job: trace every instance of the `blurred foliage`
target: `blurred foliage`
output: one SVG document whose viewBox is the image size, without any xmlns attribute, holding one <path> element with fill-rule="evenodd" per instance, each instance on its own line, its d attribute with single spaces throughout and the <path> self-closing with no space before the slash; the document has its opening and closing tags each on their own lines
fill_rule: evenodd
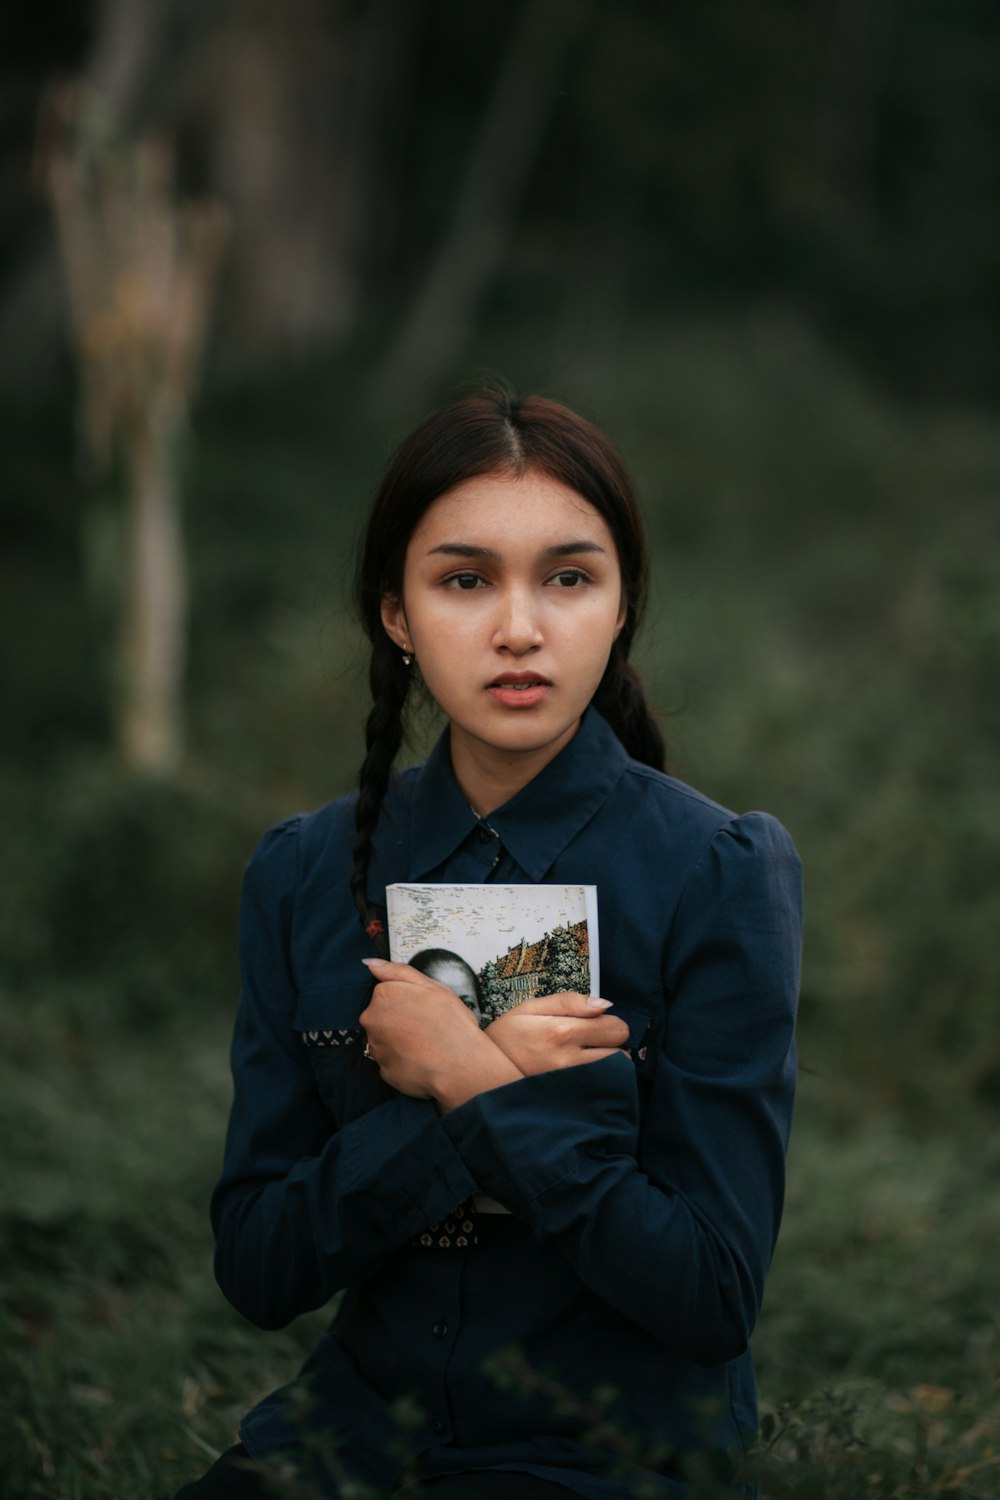
<svg viewBox="0 0 1000 1500">
<path fill-rule="evenodd" d="M 230 1442 L 240 1412 L 291 1373 L 325 1320 L 317 1313 L 266 1339 L 226 1307 L 207 1274 L 212 1246 L 203 1208 L 219 1160 L 228 1096 L 224 1020 L 179 1013 L 155 1042 L 121 1028 L 114 1047 L 83 1041 L 48 1019 L 41 1033 L 29 1014 L 5 1021 L 0 1067 L 5 1134 L 16 1121 L 19 1148 L 0 1187 L 0 1253 L 5 1264 L 0 1355 L 6 1414 L 0 1421 L 0 1493 L 14 1500 L 115 1500 L 132 1495 L 164 1500 Z M 1000 1141 L 965 1129 L 928 1143 L 885 1121 L 835 1136 L 807 1085 L 800 1112 L 784 1231 L 756 1344 L 763 1408 L 762 1449 L 749 1460 L 765 1474 L 767 1497 L 925 1497 L 939 1494 L 986 1500 L 996 1495 L 998 1326 L 993 1269 L 998 1228 L 994 1181 Z"/>
<path fill-rule="evenodd" d="M 12 16 L 0 67 L 0 181 L 0 326 L 20 336 L 19 372 L 3 371 L 12 390 L 51 373 L 60 297 L 54 267 L 38 269 L 47 228 L 32 182 L 32 141 L 41 89 L 57 74 L 82 72 L 128 131 L 168 135 L 179 147 L 182 191 L 216 197 L 231 212 L 235 233 L 221 310 L 219 364 L 233 378 L 283 352 L 335 354 L 351 381 L 383 372 L 443 263 L 454 266 L 452 298 L 440 301 L 441 322 L 458 321 L 445 358 L 453 366 L 462 359 L 483 313 L 530 310 L 538 341 L 553 340 L 562 359 L 602 360 L 652 307 L 675 315 L 777 299 L 816 320 L 829 343 L 916 396 L 987 400 L 999 387 L 1000 175 L 995 79 L 1000 68 L 1000 10 L 985 0 L 783 0 L 703 0 L 691 6 L 523 0 L 498 12 L 448 0 L 243 0 L 210 10 L 193 0 L 92 0 Z M 437 368 L 417 360 L 405 409 L 419 409 Z M 469 213 L 471 184 L 482 215 Z"/>
<path fill-rule="evenodd" d="M 991 407 L 999 376 L 1000 10 L 982 0 L 819 0 L 653 7 L 636 0 L 564 14 L 531 141 L 507 157 L 502 73 L 520 79 L 531 16 L 421 0 L 283 4 L 148 0 L 115 94 L 113 21 L 139 14 L 130 0 L 16 12 L 0 66 L 0 331 L 6 348 L 0 421 L 3 898 L 0 902 L 0 1127 L 11 1150 L 1 1181 L 0 1493 L 21 1500 L 168 1495 L 230 1440 L 238 1415 L 296 1366 L 320 1316 L 264 1340 L 227 1309 L 211 1284 L 205 1204 L 220 1156 L 229 1086 L 224 1054 L 237 984 L 233 937 L 240 867 L 268 822 L 348 788 L 360 757 L 365 675 L 344 601 L 355 536 L 382 459 L 412 414 L 470 384 L 458 371 L 502 371 L 518 389 L 550 389 L 594 417 L 626 450 L 647 502 L 656 581 L 639 663 L 667 727 L 677 773 L 733 807 L 766 806 L 789 826 L 806 861 L 808 918 L 800 1035 L 803 1070 L 786 1221 L 757 1343 L 765 1418 L 757 1465 L 769 1499 L 1000 1495 L 995 1271 L 1000 1056 L 995 892 L 1000 883 L 1000 429 Z M 107 624 L 86 594 L 82 561 L 89 482 L 73 453 L 73 403 L 50 230 L 30 176 L 38 93 L 53 73 L 79 70 L 106 88 L 126 128 L 173 138 L 185 191 L 214 193 L 233 213 L 234 242 L 185 478 L 192 597 L 188 761 L 172 781 L 124 776 L 108 747 Z M 405 327 L 447 256 L 470 270 L 450 352 L 390 390 L 383 378 Z M 485 260 L 460 209 L 494 108 L 493 171 L 516 176 Z M 436 730 L 431 713 L 417 719 L 414 757 Z"/>
<path fill-rule="evenodd" d="M 927 1125 L 949 1117 L 956 1095 L 995 1107 L 1000 1089 L 1000 1061 L 992 1012 L 1000 971 L 993 931 L 1000 864 L 1000 552 L 997 547 L 1000 434 L 992 422 L 950 409 L 914 410 L 887 400 L 786 317 L 700 323 L 639 337 L 602 420 L 622 434 L 649 501 L 657 587 L 640 656 L 654 703 L 678 711 L 668 725 L 678 772 L 734 806 L 767 805 L 789 824 L 805 856 L 810 892 L 802 1028 L 805 1056 L 845 1115 L 898 1103 Z M 116 1006 L 153 1019 L 183 995 L 225 994 L 226 942 L 240 864 L 268 820 L 349 786 L 359 758 L 364 692 L 356 632 L 341 605 L 358 517 L 383 447 L 339 393 L 336 434 L 318 387 L 300 404 L 295 388 L 208 404 L 189 486 L 195 609 L 190 694 L 194 751 L 182 778 L 166 785 L 125 779 L 103 751 L 96 653 L 87 651 L 87 616 L 73 560 L 73 510 L 55 502 L 66 451 L 37 462 L 39 511 L 26 517 L 8 561 L 10 747 L 3 796 L 8 855 L 17 874 L 5 907 L 5 959 L 18 985 L 36 971 L 66 984 L 78 1007 Z"/>
<path fill-rule="evenodd" d="M 801 1029 L 803 1071 L 786 1222 L 757 1344 L 766 1417 L 759 1464 L 771 1497 L 961 1495 L 980 1500 L 996 1494 L 997 1326 L 995 1294 L 997 1099 L 995 892 L 1000 871 L 998 482 L 1000 431 L 981 415 L 895 403 L 784 313 L 697 321 L 638 334 L 600 419 L 621 436 L 647 493 L 657 581 L 640 657 L 652 698 L 666 715 L 677 771 L 733 806 L 767 805 L 791 827 L 805 859 L 809 905 Z M 225 1308 L 210 1284 L 205 1202 L 219 1160 L 228 1092 L 224 1051 L 237 980 L 232 940 L 240 865 L 268 821 L 349 786 L 359 754 L 363 695 L 355 632 L 340 602 L 359 514 L 385 444 L 329 376 L 315 370 L 207 401 L 189 483 L 195 600 L 189 765 L 172 783 L 123 778 L 104 744 L 97 663 L 73 557 L 72 477 L 65 442 L 42 444 L 29 425 L 0 444 L 0 465 L 33 467 L 39 510 L 25 509 L 1 581 L 13 637 L 2 805 L 6 855 L 0 1128 L 16 1148 L 0 1194 L 0 1259 L 8 1268 L 6 1494 L 49 1499 L 167 1493 L 229 1441 L 239 1412 L 293 1368 L 320 1318 L 264 1341 Z M 428 717 L 412 753 L 435 731 Z"/>
</svg>

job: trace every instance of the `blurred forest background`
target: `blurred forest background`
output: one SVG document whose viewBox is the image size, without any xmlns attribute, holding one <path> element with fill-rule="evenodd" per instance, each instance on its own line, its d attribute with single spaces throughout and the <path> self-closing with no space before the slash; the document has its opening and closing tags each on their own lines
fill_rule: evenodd
<svg viewBox="0 0 1000 1500">
<path fill-rule="evenodd" d="M 986 0 L 519 1 L 500 8 L 424 0 L 54 0 L 6 10 L 0 59 L 0 467 L 4 700 L 0 810 L 3 829 L 0 1251 L 3 1267 L 0 1493 L 39 1500 L 168 1496 L 229 1442 L 238 1414 L 291 1371 L 321 1319 L 265 1337 L 227 1310 L 211 1279 L 206 1199 L 219 1163 L 229 1091 L 226 1051 L 236 992 L 234 921 L 241 866 L 267 823 L 346 789 L 359 760 L 364 681 L 342 596 L 360 516 L 393 440 L 435 403 L 495 375 L 576 403 L 616 438 L 638 474 L 648 508 L 657 582 L 640 661 L 668 725 L 677 773 L 731 806 L 767 806 L 791 828 L 806 861 L 809 911 L 801 1022 L 803 1072 L 785 1227 L 756 1344 L 765 1417 L 758 1463 L 770 1496 L 1000 1496 L 997 1293 L 1000 1143 L 1000 426 L 1000 8 Z"/>
</svg>

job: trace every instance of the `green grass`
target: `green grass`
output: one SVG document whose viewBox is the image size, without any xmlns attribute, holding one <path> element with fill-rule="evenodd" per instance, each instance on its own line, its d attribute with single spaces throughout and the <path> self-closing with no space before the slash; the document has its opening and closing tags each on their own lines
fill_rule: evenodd
<svg viewBox="0 0 1000 1500">
<path fill-rule="evenodd" d="M 206 1216 L 207 1197 L 218 1166 L 229 1095 L 226 1023 L 218 1016 L 140 1037 L 102 1027 L 88 1036 L 50 1024 L 43 1032 L 25 1016 L 3 1036 L 4 1138 L 15 1143 L 14 1163 L 2 1187 L 3 1262 L 5 1266 L 3 1387 L 9 1408 L 0 1483 L 12 1497 L 165 1496 L 229 1442 L 242 1409 L 292 1370 L 308 1341 L 308 1322 L 285 1334 L 263 1338 L 225 1305 L 211 1278 L 211 1239 Z"/>
<path fill-rule="evenodd" d="M 289 1374 L 323 1320 L 316 1314 L 280 1334 L 260 1335 L 226 1307 L 212 1280 L 205 1203 L 217 1167 L 229 1093 L 226 1020 L 219 1014 L 188 1018 L 143 1037 L 38 1026 L 25 1014 L 6 1025 L 0 1071 L 4 1137 L 16 1145 L 2 1191 L 5 1431 L 2 1493 L 28 1500 L 166 1496 L 231 1441 L 240 1412 Z M 1000 1132 L 972 1119 L 954 1133 L 913 1132 L 877 1115 L 847 1133 L 825 1107 L 822 1084 L 806 1078 L 792 1158 L 785 1226 L 756 1343 L 768 1449 L 769 1492 L 775 1496 L 952 1495 L 983 1497 L 998 1494 L 1000 1425 L 996 1379 L 1000 1332 L 994 1269 L 1000 1230 Z"/>
</svg>

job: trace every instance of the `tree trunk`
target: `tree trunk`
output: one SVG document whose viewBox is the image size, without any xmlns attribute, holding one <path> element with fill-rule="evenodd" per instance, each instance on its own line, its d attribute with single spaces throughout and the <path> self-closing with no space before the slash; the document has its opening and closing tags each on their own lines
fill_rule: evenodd
<svg viewBox="0 0 1000 1500">
<path fill-rule="evenodd" d="M 127 443 L 128 490 L 124 545 L 124 581 L 120 626 L 118 691 L 116 695 L 116 736 L 125 765 L 166 775 L 177 768 L 183 756 L 182 692 L 185 662 L 188 594 L 179 487 L 179 466 L 185 423 L 183 412 L 170 397 L 155 402 Z"/>
<path fill-rule="evenodd" d="M 823 209 L 835 222 L 840 235 L 869 237 L 876 214 L 876 155 L 878 143 L 878 99 L 885 51 L 895 19 L 893 3 L 872 6 L 867 0 L 832 0 L 825 69 L 817 91 L 815 113 L 815 149 L 816 177 L 827 198 Z"/>
<path fill-rule="evenodd" d="M 179 0 L 94 0 L 92 42 L 81 73 L 110 120 L 127 131 L 143 127 L 146 102 L 163 73 L 171 18 L 177 15 Z M 0 288 L 0 348 L 17 351 L 17 358 L 0 361 L 0 391 L 41 391 L 54 377 L 63 348 L 65 325 L 58 250 L 46 234 L 31 235 Z M 42 176 L 48 169 L 46 140 L 40 142 Z"/>
<path fill-rule="evenodd" d="M 68 282 L 81 384 L 82 433 L 93 486 L 99 493 L 121 469 L 126 493 L 117 499 L 121 524 L 115 565 L 100 580 L 110 584 L 109 612 L 116 620 L 117 643 L 113 655 L 111 709 L 116 742 L 129 769 L 163 775 L 176 769 L 183 751 L 182 683 L 185 654 L 187 595 L 178 472 L 187 431 L 187 406 L 194 387 L 208 326 L 211 297 L 227 230 L 227 220 L 218 205 L 183 203 L 174 192 L 172 154 L 166 143 L 148 140 L 128 144 L 108 130 L 98 100 L 84 88 L 65 88 L 52 94 L 48 176 Z"/>
<path fill-rule="evenodd" d="M 452 363 L 468 333 L 479 305 L 502 261 L 520 193 L 528 176 L 557 91 L 561 62 L 573 37 L 586 22 L 592 5 L 583 0 L 526 0 L 496 80 L 443 243 L 417 295 L 397 341 L 374 380 L 371 399 L 378 405 L 397 406 L 406 393 Z"/>
</svg>

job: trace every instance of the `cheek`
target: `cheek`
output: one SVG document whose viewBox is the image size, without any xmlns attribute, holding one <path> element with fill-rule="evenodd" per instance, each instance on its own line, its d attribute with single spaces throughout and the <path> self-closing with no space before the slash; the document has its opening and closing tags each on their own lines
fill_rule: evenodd
<svg viewBox="0 0 1000 1500">
<path fill-rule="evenodd" d="M 482 644 L 484 635 L 489 629 L 489 621 L 484 608 L 477 608 L 470 600 L 462 600 L 462 608 L 456 608 L 453 599 L 446 593 L 414 601 L 410 608 L 407 617 L 418 656 L 428 661 L 435 660 L 445 667 L 460 652 Z"/>
<path fill-rule="evenodd" d="M 443 642 L 433 630 L 421 634 L 414 629 L 413 636 L 416 660 L 424 687 L 433 699 L 448 713 L 455 708 L 458 698 L 473 679 L 481 674 L 460 632 L 453 630 L 447 633 Z"/>
<path fill-rule="evenodd" d="M 567 619 L 567 630 L 575 639 L 579 649 L 597 655 L 609 652 L 624 623 L 624 615 L 616 602 L 595 598 L 587 608 L 581 608 L 574 612 L 572 618 Z"/>
</svg>

